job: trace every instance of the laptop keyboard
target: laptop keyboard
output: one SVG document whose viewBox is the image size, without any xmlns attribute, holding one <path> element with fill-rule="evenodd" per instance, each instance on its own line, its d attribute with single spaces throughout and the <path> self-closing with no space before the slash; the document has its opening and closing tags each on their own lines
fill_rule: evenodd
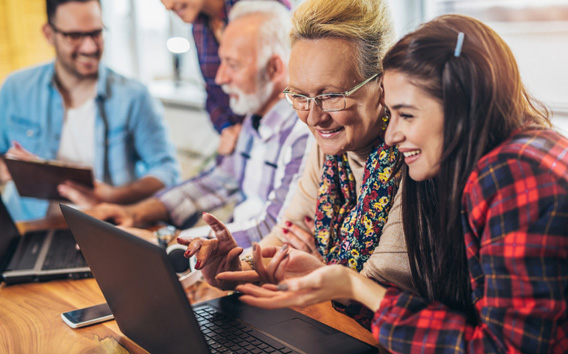
<svg viewBox="0 0 568 354">
<path fill-rule="evenodd" d="M 232 319 L 219 312 L 214 307 L 202 307 L 194 309 L 194 313 L 209 346 L 211 353 L 250 353 L 254 354 L 261 353 L 297 353 L 290 349 L 241 322 L 235 319 Z"/>
<path fill-rule="evenodd" d="M 9 265 L 8 270 L 24 270 L 33 269 L 46 236 L 47 232 L 43 231 L 29 232 L 23 237 L 17 250 Z"/>
<path fill-rule="evenodd" d="M 70 268 L 88 267 L 88 266 L 81 252 L 76 249 L 76 242 L 72 234 L 69 230 L 57 230 L 52 241 L 43 265 L 42 270 L 50 270 Z"/>
</svg>

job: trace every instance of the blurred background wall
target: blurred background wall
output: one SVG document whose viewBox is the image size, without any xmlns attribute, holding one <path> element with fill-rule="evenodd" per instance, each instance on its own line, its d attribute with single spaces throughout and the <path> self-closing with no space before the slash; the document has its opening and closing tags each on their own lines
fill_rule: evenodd
<svg viewBox="0 0 568 354">
<path fill-rule="evenodd" d="M 45 11 L 45 0 L 0 0 L 0 82 L 2 82 L 7 75 L 14 70 L 48 60 L 53 57 L 53 51 L 44 38 L 41 31 L 41 27 L 46 18 Z"/>
</svg>

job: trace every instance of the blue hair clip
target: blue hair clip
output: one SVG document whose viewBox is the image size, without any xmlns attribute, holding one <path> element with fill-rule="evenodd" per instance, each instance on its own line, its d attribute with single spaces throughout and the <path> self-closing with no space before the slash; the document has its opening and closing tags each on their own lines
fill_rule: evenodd
<svg viewBox="0 0 568 354">
<path fill-rule="evenodd" d="M 455 57 L 459 57 L 461 54 L 461 52 L 464 40 L 464 34 L 463 32 L 459 32 L 455 49 L 454 55 Z"/>
</svg>

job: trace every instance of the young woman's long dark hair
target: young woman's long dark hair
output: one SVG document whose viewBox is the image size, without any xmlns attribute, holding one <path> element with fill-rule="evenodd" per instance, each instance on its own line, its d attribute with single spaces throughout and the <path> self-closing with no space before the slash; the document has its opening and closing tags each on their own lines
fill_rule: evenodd
<svg viewBox="0 0 568 354">
<path fill-rule="evenodd" d="M 403 37 L 386 55 L 383 64 L 385 72 L 390 71 L 399 72 L 409 75 L 413 83 L 442 104 L 444 113 L 444 142 L 439 174 L 433 179 L 419 182 L 413 181 L 409 176 L 406 166 L 403 167 L 403 211 L 404 229 L 414 284 L 421 295 L 441 302 L 455 309 L 466 313 L 470 321 L 476 321 L 471 295 L 461 216 L 461 199 L 466 182 L 480 158 L 508 138 L 513 130 L 528 123 L 550 126 L 547 109 L 528 95 L 521 81 L 517 65 L 511 50 L 492 29 L 475 19 L 459 15 L 445 15 L 423 25 L 416 31 Z M 458 56 L 454 56 L 459 32 L 464 34 L 463 46 Z"/>
</svg>

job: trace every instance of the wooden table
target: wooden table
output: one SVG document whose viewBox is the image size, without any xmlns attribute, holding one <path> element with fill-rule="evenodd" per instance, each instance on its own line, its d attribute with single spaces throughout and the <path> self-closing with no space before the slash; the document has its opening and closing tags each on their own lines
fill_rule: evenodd
<svg viewBox="0 0 568 354">
<path fill-rule="evenodd" d="M 75 309 L 96 305 L 105 301 L 95 279 L 84 279 L 82 280 L 65 280 L 4 286 L 0 287 L 0 353 L 145 353 L 147 352 L 121 333 L 115 320 L 79 329 L 71 329 L 60 318 L 61 313 Z M 373 345 L 378 343 L 369 332 L 360 326 L 353 320 L 335 311 L 328 302 L 301 309 L 294 309 L 306 315 Z M 226 295 L 226 293 L 201 281 L 185 290 L 192 304 Z"/>
</svg>

